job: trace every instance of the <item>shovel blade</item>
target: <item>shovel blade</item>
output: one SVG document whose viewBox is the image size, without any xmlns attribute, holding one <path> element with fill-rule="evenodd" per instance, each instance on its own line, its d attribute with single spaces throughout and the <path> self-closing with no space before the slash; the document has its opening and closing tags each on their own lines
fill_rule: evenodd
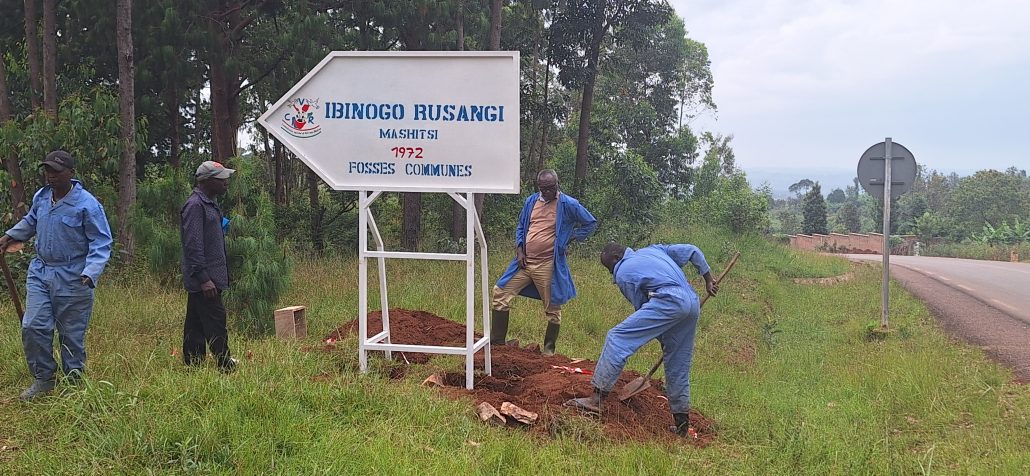
<svg viewBox="0 0 1030 476">
<path fill-rule="evenodd" d="M 618 392 L 617 397 L 620 401 L 624 401 L 642 392 L 651 386 L 649 380 L 644 377 L 638 377 L 627 384 Z"/>
</svg>

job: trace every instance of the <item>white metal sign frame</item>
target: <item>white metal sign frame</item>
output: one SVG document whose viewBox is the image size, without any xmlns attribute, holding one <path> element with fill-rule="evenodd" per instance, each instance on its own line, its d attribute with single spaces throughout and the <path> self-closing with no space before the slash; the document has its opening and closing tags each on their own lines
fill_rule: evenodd
<svg viewBox="0 0 1030 476">
<path fill-rule="evenodd" d="M 464 197 L 454 192 L 447 193 L 466 210 L 466 253 L 431 253 L 386 251 L 379 231 L 370 208 L 371 203 L 381 195 L 382 191 L 359 191 L 359 367 L 362 372 L 368 372 L 368 351 L 384 351 L 387 359 L 391 358 L 392 351 L 465 355 L 466 388 L 471 390 L 474 385 L 474 354 L 484 348 L 484 369 L 487 375 L 492 375 L 490 336 L 490 322 L 487 318 L 488 294 L 488 250 L 484 234 L 475 209 L 474 193 L 467 193 Z M 389 311 L 385 264 L 385 258 L 425 259 L 432 260 L 466 261 L 466 338 L 464 347 L 432 346 L 392 343 L 390 337 Z M 383 330 L 376 335 L 368 336 L 367 322 L 368 306 L 368 258 L 378 259 L 378 269 Z M 475 245 L 477 241 L 480 247 L 483 336 L 478 340 L 474 339 L 475 321 Z M 371 230 L 376 244 L 376 251 L 368 250 L 368 234 Z"/>
<path fill-rule="evenodd" d="M 335 190 L 353 190 L 358 193 L 359 213 L 359 366 L 362 373 L 368 371 L 368 351 L 383 351 L 389 360 L 394 352 L 408 352 L 465 355 L 466 389 L 474 386 L 474 355 L 484 349 L 484 369 L 487 375 L 492 374 L 489 318 L 487 243 L 475 208 L 474 193 L 519 193 L 519 51 L 492 51 L 487 52 L 332 52 L 261 116 L 258 122 Z M 454 124 L 434 125 L 447 140 L 437 136 L 441 161 L 460 155 L 468 162 L 466 171 L 483 171 L 478 180 L 425 182 L 377 179 L 374 173 L 368 181 L 355 181 L 331 172 L 344 158 L 339 147 L 350 147 L 340 138 L 363 137 L 352 135 L 354 131 L 319 122 L 323 119 L 338 119 L 335 108 L 345 103 L 328 102 L 321 91 L 345 91 L 344 97 L 361 102 L 375 100 L 376 93 L 387 91 L 398 101 L 412 101 L 423 97 L 412 108 L 422 105 L 429 110 L 428 119 L 433 120 L 432 105 L 421 104 L 428 100 L 469 99 L 471 117 L 503 124 L 502 132 L 473 127 L 461 132 Z M 392 343 L 391 336 L 385 262 L 386 258 L 461 261 L 466 262 L 466 336 L 464 346 L 432 346 Z M 369 205 L 386 191 L 446 193 L 466 210 L 466 253 L 431 253 L 387 251 Z M 377 259 L 383 330 L 372 336 L 368 335 L 368 259 Z M 480 249 L 483 337 L 475 339 L 475 248 L 477 241 Z M 492 83 L 466 83 L 446 76 L 469 71 L 487 72 L 496 78 Z M 333 60 L 342 60 L 356 64 L 375 64 L 378 76 L 364 77 L 356 76 Z M 296 109 L 295 126 L 290 134 L 276 119 L 289 103 Z M 368 149 L 355 149 L 346 160 L 386 160 L 381 157 L 367 156 Z M 462 121 L 464 106 L 448 104 L 438 105 L 446 113 L 449 108 L 459 107 L 456 121 Z M 472 66 L 439 64 L 431 62 L 463 61 L 467 58 Z M 309 108 L 325 108 L 321 116 L 315 116 Z M 370 232 L 377 248 L 370 251 L 368 237 Z M 409 122 L 397 122 L 397 127 L 419 127 Z M 299 97 L 300 93 L 309 90 L 315 94 Z M 504 119 L 504 105 L 508 107 L 508 120 Z M 331 141 L 324 146 L 317 146 L 322 139 Z M 333 80 L 317 78 L 322 72 Z M 485 111 L 497 112 L 498 116 L 489 116 Z M 461 145 L 468 141 L 465 149 L 452 147 Z M 376 136 L 383 140 L 383 131 Z"/>
</svg>

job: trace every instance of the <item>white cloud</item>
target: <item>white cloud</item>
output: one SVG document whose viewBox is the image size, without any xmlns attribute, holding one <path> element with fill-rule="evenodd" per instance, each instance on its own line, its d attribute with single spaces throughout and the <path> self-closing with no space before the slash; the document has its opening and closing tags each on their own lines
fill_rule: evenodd
<svg viewBox="0 0 1030 476">
<path fill-rule="evenodd" d="M 1030 76 L 1030 2 L 1013 0 L 966 1 L 962 0 L 870 0 L 848 1 L 818 0 L 727 0 L 722 2 L 701 0 L 671 0 L 673 5 L 685 21 L 689 36 L 708 45 L 715 82 L 714 96 L 719 108 L 719 120 L 710 128 L 734 135 L 741 164 L 769 163 L 769 150 L 796 150 L 796 144 L 813 140 L 844 149 L 899 131 L 924 138 L 927 143 L 957 141 L 963 128 L 984 126 L 963 124 L 963 118 L 1026 118 L 1030 100 L 1025 85 L 1010 78 Z M 1011 166 L 1018 157 L 1030 164 L 1030 144 L 1026 138 L 1008 136 L 999 155 Z M 800 153 L 795 160 L 815 164 L 817 159 Z M 1007 122 L 993 127 L 1000 133 L 1016 126 Z M 940 121 L 955 112 L 955 121 Z M 940 160 L 959 163 L 945 154 Z M 1010 136 L 1029 136 L 1012 130 Z M 958 143 L 955 149 L 971 148 Z"/>
</svg>

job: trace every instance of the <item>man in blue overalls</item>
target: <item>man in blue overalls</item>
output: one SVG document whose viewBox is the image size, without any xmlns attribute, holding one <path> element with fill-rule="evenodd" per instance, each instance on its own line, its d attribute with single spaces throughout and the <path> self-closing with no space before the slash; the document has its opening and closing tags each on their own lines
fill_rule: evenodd
<svg viewBox="0 0 1030 476">
<path fill-rule="evenodd" d="M 615 385 L 629 357 L 652 339 L 657 339 L 662 345 L 667 382 L 667 394 L 675 423 L 674 432 L 685 437 L 689 428 L 689 375 L 700 308 L 699 300 L 681 269 L 688 263 L 692 264 L 704 278 L 708 294 L 714 296 L 718 290 L 702 251 L 691 244 L 653 245 L 637 250 L 610 242 L 601 252 L 601 263 L 612 272 L 615 282 L 626 299 L 633 305 L 635 312 L 609 331 L 591 381 L 595 389 L 591 396 L 569 400 L 565 405 L 592 413 L 600 413 L 603 399 Z"/>
<path fill-rule="evenodd" d="M 14 241 L 23 242 L 36 235 L 36 256 L 30 264 L 27 277 L 27 307 L 22 320 L 22 337 L 25 356 L 35 382 L 20 395 L 26 401 L 50 393 L 55 388 L 57 367 L 53 352 L 53 335 L 55 327 L 59 335 L 60 353 L 64 374 L 73 382 L 82 377 L 86 358 L 85 336 L 93 306 L 95 286 L 111 255 L 112 237 L 104 209 L 95 197 L 83 188 L 81 182 L 72 179 L 74 172 L 74 159 L 68 152 L 57 150 L 47 155 L 43 163 L 47 184 L 35 194 L 28 214 L 0 238 L 0 254 Z"/>
</svg>

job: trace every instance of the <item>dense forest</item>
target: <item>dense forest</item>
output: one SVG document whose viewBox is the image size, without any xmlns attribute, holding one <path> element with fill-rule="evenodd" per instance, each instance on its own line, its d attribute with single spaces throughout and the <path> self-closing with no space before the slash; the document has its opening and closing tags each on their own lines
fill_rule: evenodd
<svg viewBox="0 0 1030 476">
<path fill-rule="evenodd" d="M 580 199 L 601 221 L 595 243 L 617 238 L 634 244 L 645 240 L 664 215 L 686 225 L 726 226 L 742 233 L 768 230 L 767 193 L 753 191 L 734 161 L 732 138 L 689 128 L 691 117 L 717 108 L 712 99 L 713 80 L 706 45 L 691 39 L 669 3 L 659 0 L 553 1 L 453 0 L 276 1 L 272 0 L 117 0 L 4 0 L 0 29 L 0 141 L 3 226 L 19 220 L 43 180 L 38 168 L 47 151 L 62 148 L 77 156 L 77 176 L 105 204 L 116 236 L 116 264 L 144 267 L 171 284 L 177 280 L 179 207 L 191 188 L 191 173 L 202 160 L 215 159 L 239 170 L 222 205 L 234 222 L 228 244 L 237 281 L 229 303 L 243 311 L 264 312 L 288 280 L 291 255 L 355 252 L 356 244 L 356 194 L 331 190 L 284 147 L 252 123 L 329 52 L 339 50 L 519 50 L 521 55 L 521 161 L 524 192 L 533 191 L 532 178 L 541 167 L 558 170 L 564 190 Z M 463 212 L 445 194 L 391 194 L 375 208 L 391 247 L 426 251 L 463 249 Z M 479 209 L 489 238 L 505 240 L 515 227 L 521 196 L 490 194 Z"/>
<path fill-rule="evenodd" d="M 215 159 L 239 170 L 222 205 L 234 222 L 228 240 L 235 283 L 227 303 L 246 316 L 264 315 L 288 282 L 292 256 L 354 253 L 356 249 L 356 193 L 330 190 L 321 179 L 253 121 L 332 50 L 518 50 L 521 58 L 521 168 L 523 192 L 533 191 L 532 179 L 542 167 L 558 170 L 563 190 L 579 198 L 599 219 L 599 229 L 586 249 L 616 238 L 633 245 L 647 241 L 661 220 L 683 227 L 716 226 L 738 233 L 780 233 L 877 230 L 880 206 L 856 185 L 824 195 L 818 184 L 805 179 L 791 187 L 797 197 L 773 201 L 768 186 L 753 187 L 735 161 L 732 137 L 690 128 L 692 117 L 717 111 L 711 94 L 715 83 L 705 45 L 693 39 L 666 0 L 213 0 L 2 0 L 0 31 L 0 222 L 6 228 L 21 218 L 43 180 L 38 168 L 47 151 L 64 148 L 77 156 L 77 176 L 105 205 L 116 236 L 115 268 L 143 269 L 170 284 L 177 283 L 179 208 L 192 187 L 192 171 L 204 160 Z M 965 178 L 923 170 L 913 190 L 895 203 L 895 231 L 957 241 L 980 237 L 987 226 L 1023 234 L 1030 219 L 1030 184 L 1024 170 L 984 171 Z M 448 251 L 464 249 L 464 210 L 443 194 L 394 193 L 374 206 L 388 244 L 397 250 Z M 514 230 L 522 197 L 513 195 L 476 197 L 488 239 L 503 244 Z"/>
</svg>

